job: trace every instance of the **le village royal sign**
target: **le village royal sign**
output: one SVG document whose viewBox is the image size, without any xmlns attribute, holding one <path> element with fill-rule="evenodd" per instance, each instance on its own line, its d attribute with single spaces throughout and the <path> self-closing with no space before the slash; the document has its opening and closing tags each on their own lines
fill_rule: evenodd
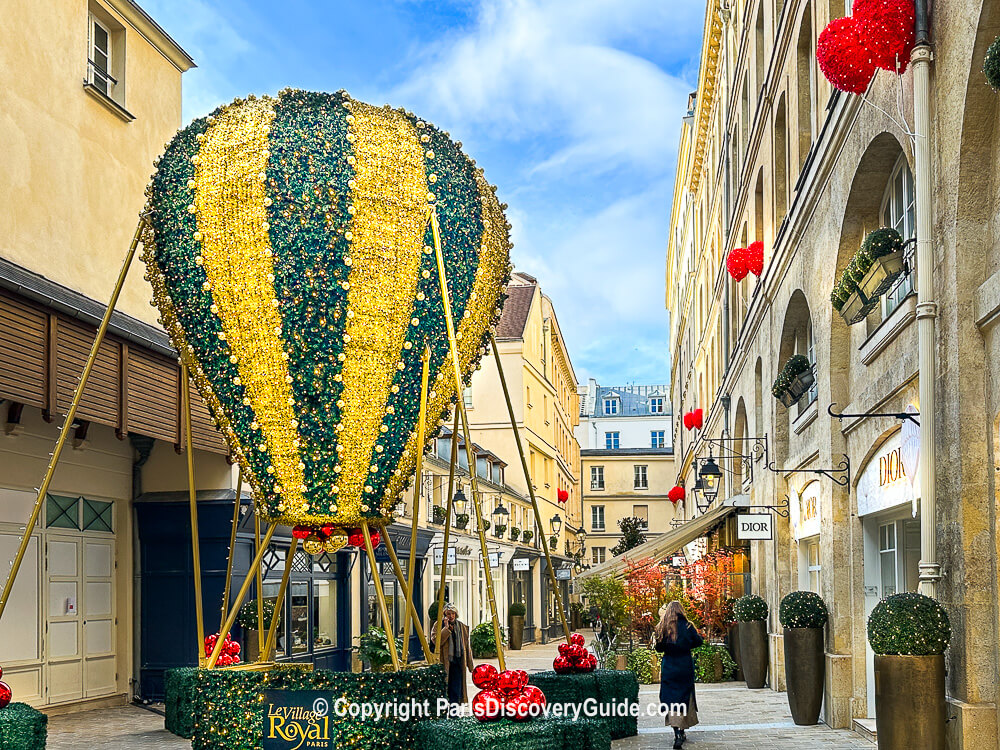
<svg viewBox="0 0 1000 750">
<path fill-rule="evenodd" d="M 262 750 L 335 750 L 331 737 L 331 707 L 332 692 L 300 690 L 264 691 L 264 703 L 265 707 L 262 743 Z"/>
</svg>

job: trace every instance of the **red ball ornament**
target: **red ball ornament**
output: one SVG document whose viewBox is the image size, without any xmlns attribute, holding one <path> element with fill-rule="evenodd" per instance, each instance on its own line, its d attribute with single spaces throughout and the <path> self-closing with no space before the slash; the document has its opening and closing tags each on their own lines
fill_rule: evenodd
<svg viewBox="0 0 1000 750">
<path fill-rule="evenodd" d="M 319 535 L 325 538 L 331 537 L 335 531 L 335 525 L 327 523 L 329 524 L 323 524 L 319 529 Z"/>
<path fill-rule="evenodd" d="M 546 706 L 546 699 L 544 694 L 541 689 L 533 685 L 525 685 L 522 695 L 532 704 L 542 707 Z"/>
<path fill-rule="evenodd" d="M 703 426 L 703 411 L 700 407 L 692 412 L 692 421 L 695 428 L 700 430 Z"/>
<path fill-rule="evenodd" d="M 524 695 L 519 693 L 505 703 L 504 710 L 506 717 L 518 722 L 528 721 L 531 717 L 531 702 L 526 699 Z"/>
<path fill-rule="evenodd" d="M 572 644 L 568 643 L 560 643 L 558 646 L 558 650 L 559 656 L 565 657 L 569 656 L 571 652 Z"/>
<path fill-rule="evenodd" d="M 746 250 L 747 266 L 749 271 L 759 278 L 763 270 L 764 260 L 764 247 L 762 241 L 754 241 Z"/>
<path fill-rule="evenodd" d="M 241 652 L 241 647 L 239 643 L 234 641 L 228 641 L 226 647 L 226 653 L 231 656 L 238 656 Z"/>
<path fill-rule="evenodd" d="M 312 532 L 312 529 L 310 527 L 302 525 L 295 525 L 292 530 L 292 535 L 295 539 L 302 540 L 306 539 Z"/>
<path fill-rule="evenodd" d="M 371 531 L 370 534 L 371 544 L 373 549 L 379 546 L 381 540 L 380 533 L 376 531 Z"/>
<path fill-rule="evenodd" d="M 568 657 L 560 656 L 553 661 L 553 667 L 556 672 L 560 674 L 564 674 L 572 671 L 572 664 Z"/>
<path fill-rule="evenodd" d="M 365 546 L 364 535 L 360 528 L 354 528 L 349 531 L 348 540 L 350 545 L 361 548 Z"/>
<path fill-rule="evenodd" d="M 726 261 L 727 272 L 738 282 L 743 280 L 748 275 L 748 264 L 747 260 L 746 249 L 738 247 L 730 251 Z"/>
<path fill-rule="evenodd" d="M 820 69 L 833 86 L 842 91 L 864 95 L 875 73 L 876 66 L 862 39 L 860 25 L 855 17 L 850 16 L 833 20 L 821 33 L 817 45 L 817 59 Z"/>
<path fill-rule="evenodd" d="M 874 65 L 890 72 L 902 74 L 906 71 L 915 42 L 915 10 L 913 0 L 856 0 L 852 8 L 852 16 L 858 21 L 861 40 L 868 52 Z"/>
<path fill-rule="evenodd" d="M 0 680 L 0 709 L 6 708 L 10 703 L 12 699 L 12 689 L 5 683 Z"/>
<path fill-rule="evenodd" d="M 589 671 L 593 671 L 597 668 L 598 664 L 597 659 L 595 655 L 591 654 L 589 658 L 588 662 Z"/>
<path fill-rule="evenodd" d="M 585 646 L 586 643 L 585 638 L 582 633 L 573 633 L 570 637 L 570 644 L 580 646 Z"/>
<path fill-rule="evenodd" d="M 505 691 L 519 692 L 521 686 L 519 679 L 512 671 L 508 670 L 499 674 L 497 685 L 498 689 Z"/>
<path fill-rule="evenodd" d="M 500 717 L 503 704 L 499 696 L 493 690 L 483 690 L 475 695 L 472 701 L 472 707 L 473 715 L 480 721 L 486 722 L 495 720 Z"/>
<path fill-rule="evenodd" d="M 490 664 L 483 663 L 475 667 L 472 674 L 472 680 L 474 685 L 480 689 L 489 690 L 493 689 L 497 684 L 499 674 L 497 668 Z"/>
<path fill-rule="evenodd" d="M 525 670 L 512 670 L 512 673 L 515 679 L 517 687 L 523 690 L 528 685 L 529 675 Z"/>
<path fill-rule="evenodd" d="M 668 491 L 668 499 L 675 504 L 684 500 L 685 496 L 685 489 L 681 486 L 675 486 Z"/>
</svg>

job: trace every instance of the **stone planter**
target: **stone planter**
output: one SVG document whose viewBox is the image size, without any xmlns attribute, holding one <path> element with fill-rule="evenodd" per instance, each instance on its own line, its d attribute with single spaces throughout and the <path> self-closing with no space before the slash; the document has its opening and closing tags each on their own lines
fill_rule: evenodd
<svg viewBox="0 0 1000 750">
<path fill-rule="evenodd" d="M 521 650 L 523 643 L 523 635 L 525 620 L 524 616 L 510 616 L 509 648 L 513 650 Z"/>
<path fill-rule="evenodd" d="M 249 663 L 255 662 L 259 658 L 260 644 L 259 630 L 249 630 L 245 632 L 245 653 L 243 656 L 243 661 Z"/>
<path fill-rule="evenodd" d="M 769 655 L 767 626 L 766 621 L 759 620 L 739 623 L 740 632 L 739 636 L 741 652 L 741 661 L 747 687 L 751 689 L 760 689 L 765 687 L 768 668 Z"/>
<path fill-rule="evenodd" d="M 903 250 L 875 259 L 871 267 L 857 286 L 868 300 L 875 300 L 887 293 L 904 270 Z"/>
<path fill-rule="evenodd" d="M 859 289 L 852 292 L 840 310 L 840 314 L 848 325 L 852 325 L 864 321 L 878 303 L 878 298 L 871 299 L 865 296 L 863 292 Z"/>
<path fill-rule="evenodd" d="M 908 750 L 915 747 L 924 750 L 945 750 L 945 664 L 943 655 L 925 656 L 876 655 L 874 667 L 877 737 L 879 750 Z"/>
<path fill-rule="evenodd" d="M 728 630 L 728 649 L 733 659 L 737 666 L 733 679 L 744 682 L 745 678 L 742 667 L 742 656 L 740 652 L 740 640 L 739 636 L 740 630 L 739 623 L 733 623 Z"/>
<path fill-rule="evenodd" d="M 796 725 L 814 725 L 818 723 L 823 704 L 825 676 L 824 630 L 820 628 L 785 628 L 783 642 L 787 696 L 793 720 Z"/>
</svg>

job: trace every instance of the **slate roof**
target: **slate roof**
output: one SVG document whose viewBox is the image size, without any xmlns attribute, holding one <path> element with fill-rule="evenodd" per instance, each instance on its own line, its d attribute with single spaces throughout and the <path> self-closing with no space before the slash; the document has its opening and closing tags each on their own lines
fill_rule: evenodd
<svg viewBox="0 0 1000 750">
<path fill-rule="evenodd" d="M 652 416 L 661 417 L 671 414 L 669 388 L 665 385 L 631 385 L 627 386 L 611 387 L 598 386 L 594 402 L 590 416 L 600 418 L 606 416 L 610 418 L 624 416 Z M 617 414 L 611 415 L 604 415 L 604 401 L 609 398 L 617 398 L 619 402 L 619 408 Z M 663 411 L 654 413 L 650 411 L 649 400 L 653 397 L 663 398 Z"/>
<path fill-rule="evenodd" d="M 665 447 L 663 448 L 634 448 L 612 449 L 581 449 L 580 453 L 581 457 L 604 457 L 627 456 L 673 456 L 674 452 L 672 447 Z"/>
<path fill-rule="evenodd" d="M 538 284 L 532 277 L 521 276 L 525 279 L 530 279 L 529 283 L 514 283 L 508 284 L 507 291 L 508 297 L 504 305 L 500 320 L 497 327 L 496 336 L 499 340 L 519 339 L 523 337 L 534 294 Z"/>
</svg>

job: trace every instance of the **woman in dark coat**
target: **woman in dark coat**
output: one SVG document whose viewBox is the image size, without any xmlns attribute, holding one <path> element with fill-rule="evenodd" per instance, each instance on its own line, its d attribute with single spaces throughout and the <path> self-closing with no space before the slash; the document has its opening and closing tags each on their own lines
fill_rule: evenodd
<svg viewBox="0 0 1000 750">
<path fill-rule="evenodd" d="M 681 748 L 685 740 L 685 730 L 698 723 L 694 684 L 695 674 L 691 650 L 703 644 L 703 638 L 686 619 L 681 604 L 675 600 L 668 604 L 655 630 L 655 650 L 662 653 L 660 695 L 661 709 L 665 714 L 666 724 L 674 728 L 674 748 Z"/>
</svg>

